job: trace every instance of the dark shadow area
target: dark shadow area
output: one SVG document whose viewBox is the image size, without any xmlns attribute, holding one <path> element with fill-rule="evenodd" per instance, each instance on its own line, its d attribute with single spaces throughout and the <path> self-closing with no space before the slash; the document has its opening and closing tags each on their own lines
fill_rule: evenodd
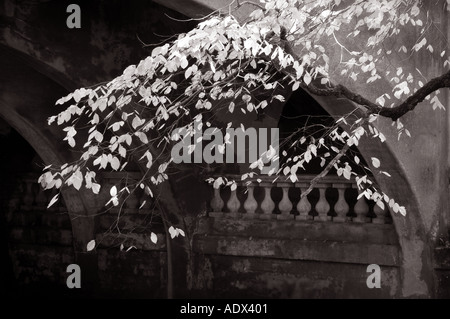
<svg viewBox="0 0 450 319">
<path fill-rule="evenodd" d="M 9 251 L 9 229 L 6 215 L 9 210 L 10 200 L 14 191 L 19 185 L 19 181 L 24 175 L 24 174 L 32 169 L 32 161 L 36 154 L 29 144 L 14 130 L 4 121 L 0 118 L 0 151 L 0 237 L 0 266 L 0 292 L 2 296 L 16 296 L 19 291 L 13 270 L 13 266 Z"/>
</svg>

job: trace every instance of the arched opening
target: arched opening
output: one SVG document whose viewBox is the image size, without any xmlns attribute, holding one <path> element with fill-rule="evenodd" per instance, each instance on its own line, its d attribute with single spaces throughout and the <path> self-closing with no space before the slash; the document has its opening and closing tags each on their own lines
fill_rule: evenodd
<svg viewBox="0 0 450 319">
<path fill-rule="evenodd" d="M 37 178 L 43 166 L 43 162 L 33 149 L 20 134 L 0 118 L 0 147 L 3 151 L 0 157 L 0 174 L 2 178 L 0 182 L 0 231 L 1 235 L 0 252 L 2 261 L 0 278 L 2 295 L 9 298 L 19 298 L 36 295 L 43 297 L 55 297 L 67 294 L 64 270 L 61 264 L 66 263 L 74 263 L 74 259 L 71 222 L 63 201 L 49 210 L 46 206 L 51 192 L 42 190 L 37 183 Z"/>
<path fill-rule="evenodd" d="M 16 289 L 16 281 L 13 266 L 13 262 L 10 255 L 9 246 L 9 227 L 8 223 L 9 203 L 14 191 L 18 186 L 18 181 L 29 168 L 34 152 L 20 136 L 4 121 L 0 117 L 0 147 L 2 150 L 0 157 L 0 167 L 2 179 L 0 181 L 0 232 L 1 236 L 0 243 L 0 254 L 1 266 L 0 281 L 1 295 L 5 296 L 12 292 L 13 294 Z"/>
<path fill-rule="evenodd" d="M 297 175 L 307 175 L 306 179 L 311 179 L 324 170 L 327 163 L 336 154 L 329 146 L 333 145 L 339 149 L 344 145 L 331 140 L 328 135 L 336 125 L 336 118 L 332 116 L 310 95 L 301 88 L 292 93 L 283 106 L 278 122 L 279 134 L 279 143 L 280 165 L 287 164 L 299 155 L 305 152 L 310 143 L 317 145 L 319 139 L 324 139 L 327 147 L 317 150 L 317 156 L 311 160 L 303 163 L 302 168 L 297 170 Z M 362 176 L 368 174 L 373 178 L 370 173 L 361 168 L 368 165 L 356 146 L 352 146 L 340 160 L 340 163 L 350 163 L 353 172 L 356 172 Z M 344 190 L 344 200 L 350 207 L 345 219 L 352 220 L 356 218 L 355 206 L 357 202 L 358 190 L 352 188 Z M 339 200 L 339 189 L 332 187 L 328 187 L 323 194 L 330 206 L 327 216 L 332 217 L 337 217 L 336 204 Z M 308 199 L 313 209 L 309 214 L 313 216 L 318 216 L 316 209 L 317 204 L 320 200 L 320 191 L 317 187 L 308 194 Z M 363 199 L 364 203 L 367 207 L 367 216 L 362 216 L 373 219 L 378 217 L 374 212 L 375 203 Z M 290 188 L 289 196 L 296 205 L 300 200 L 300 192 Z M 281 194 L 280 190 L 272 196 L 276 202 L 281 201 Z M 328 172 L 327 176 L 338 176 L 334 167 Z M 355 155 L 359 160 L 359 166 L 354 163 Z M 343 128 L 336 128 L 340 135 L 343 131 Z"/>
<path fill-rule="evenodd" d="M 361 145 L 360 150 L 368 159 L 371 155 L 382 156 L 385 163 L 388 163 L 389 169 L 394 174 L 390 180 L 377 177 L 379 183 L 383 189 L 390 191 L 394 196 L 399 195 L 409 200 L 408 207 L 409 215 L 405 218 L 397 215 L 394 218 L 396 228 L 401 240 L 403 252 L 402 266 L 404 270 L 403 276 L 405 282 L 402 286 L 407 292 L 416 291 L 420 294 L 427 291 L 428 287 L 423 288 L 423 283 L 421 277 L 422 269 L 426 274 L 428 271 L 422 267 L 421 261 L 427 264 L 428 251 L 420 246 L 426 238 L 426 234 L 423 233 L 423 227 L 420 214 L 417 210 L 417 202 L 406 174 L 404 172 L 401 163 L 398 162 L 394 154 L 389 148 L 389 146 L 368 142 Z M 47 146 L 52 144 L 39 129 L 28 124 L 33 123 L 39 123 L 39 119 L 35 119 L 27 122 L 28 116 L 26 107 L 22 107 L 20 112 L 11 112 L 9 107 L 3 108 L 10 100 L 4 100 L 2 106 L 1 112 L 23 136 L 25 136 L 46 162 L 58 162 L 57 149 Z M 316 99 L 330 114 L 337 115 L 345 113 L 347 106 L 353 107 L 348 102 L 342 101 L 338 101 L 334 98 L 322 98 L 316 97 Z M 79 198 L 77 200 L 74 195 L 72 200 L 78 203 L 78 208 L 72 205 L 72 209 L 81 211 L 85 210 L 83 200 Z M 92 232 L 88 231 L 84 240 L 92 238 Z M 86 241 L 81 240 L 79 247 L 85 247 Z M 16 84 L 18 88 L 22 88 L 24 84 L 19 81 Z M 42 107 L 38 110 L 47 110 L 47 108 Z M 33 101 L 27 106 L 34 105 Z M 418 254 L 417 247 L 421 248 Z M 51 132 L 47 131 L 50 137 Z M 45 112 L 41 119 L 45 117 Z M 63 149 L 60 154 L 64 153 Z"/>
</svg>

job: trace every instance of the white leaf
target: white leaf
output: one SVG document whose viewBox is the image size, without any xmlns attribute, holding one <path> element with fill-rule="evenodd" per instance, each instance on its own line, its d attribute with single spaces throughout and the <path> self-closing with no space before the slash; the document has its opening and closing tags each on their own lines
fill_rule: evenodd
<svg viewBox="0 0 450 319">
<path fill-rule="evenodd" d="M 145 122 L 145 120 L 141 119 L 137 116 L 135 116 L 132 122 L 132 127 L 135 129 L 140 126 L 144 124 Z"/>
<path fill-rule="evenodd" d="M 112 186 L 114 187 L 111 187 L 110 191 L 110 195 L 114 197 L 115 196 L 117 195 L 117 190 L 116 186 Z"/>
<path fill-rule="evenodd" d="M 146 134 L 142 132 L 135 132 L 135 135 L 139 137 L 140 141 L 144 144 L 147 144 L 148 143 L 148 139 Z"/>
<path fill-rule="evenodd" d="M 185 56 L 184 55 L 181 59 L 180 64 L 180 66 L 184 69 L 188 66 L 188 62 Z"/>
<path fill-rule="evenodd" d="M 351 174 L 350 170 L 347 169 L 347 167 L 343 170 L 343 174 L 344 178 L 347 178 L 345 179 L 350 180 L 351 176 Z"/>
<path fill-rule="evenodd" d="M 234 101 L 233 103 L 232 101 L 229 106 L 229 112 L 232 113 L 233 113 L 235 105 Z"/>
<path fill-rule="evenodd" d="M 185 77 L 186 79 L 190 77 L 192 73 L 192 67 L 190 67 L 186 69 L 185 73 Z"/>
<path fill-rule="evenodd" d="M 375 168 L 379 168 L 380 164 L 380 163 L 379 159 L 378 159 L 374 157 L 372 157 L 371 160 L 372 160 L 372 164 Z"/>
<path fill-rule="evenodd" d="M 388 172 L 382 171 L 379 172 L 381 173 L 387 176 L 387 177 L 391 177 L 391 176 Z"/>
<path fill-rule="evenodd" d="M 304 83 L 307 85 L 309 85 L 310 84 L 312 79 L 309 73 L 307 72 L 305 72 L 303 79 Z"/>
<path fill-rule="evenodd" d="M 220 186 L 221 185 L 223 184 L 223 180 L 222 177 L 217 178 L 214 182 L 213 187 L 216 189 L 218 189 Z"/>
<path fill-rule="evenodd" d="M 385 206 L 383 202 L 380 200 L 375 203 L 380 207 L 380 209 L 384 211 L 385 210 Z"/>
<path fill-rule="evenodd" d="M 156 234 L 152 232 L 151 234 L 151 238 L 150 238 L 153 243 L 156 244 L 157 242 L 157 235 Z"/>
<path fill-rule="evenodd" d="M 395 213 L 398 213 L 399 211 L 400 206 L 399 205 L 398 203 L 394 203 L 393 207 L 392 208 Z"/>
<path fill-rule="evenodd" d="M 295 175 L 291 174 L 289 177 L 292 183 L 296 183 L 294 182 L 298 181 L 298 177 Z"/>
<path fill-rule="evenodd" d="M 135 246 L 131 246 L 125 251 L 127 252 L 132 249 L 132 248 L 137 249 Z"/>
<path fill-rule="evenodd" d="M 48 208 L 49 208 L 55 203 L 56 203 L 59 197 L 59 193 L 57 194 L 52 198 L 47 207 Z"/>
<path fill-rule="evenodd" d="M 94 249 L 96 244 L 95 240 L 92 240 L 88 242 L 87 246 L 87 250 L 88 252 L 93 250 Z"/>
<path fill-rule="evenodd" d="M 98 194 L 100 190 L 101 186 L 100 188 L 100 184 L 96 183 L 92 183 L 92 190 L 94 194 Z"/>
<path fill-rule="evenodd" d="M 171 226 L 168 231 L 169 231 L 170 234 L 172 239 L 176 237 L 177 236 L 177 232 L 173 226 Z"/>
<path fill-rule="evenodd" d="M 111 162 L 111 166 L 114 170 L 118 170 L 120 166 L 120 162 L 117 157 L 113 157 L 113 158 Z"/>
</svg>

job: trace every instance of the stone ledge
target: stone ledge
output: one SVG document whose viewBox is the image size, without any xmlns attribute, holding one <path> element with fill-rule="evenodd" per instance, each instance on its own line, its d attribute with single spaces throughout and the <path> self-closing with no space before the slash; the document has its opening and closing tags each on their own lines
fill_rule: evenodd
<svg viewBox="0 0 450 319">
<path fill-rule="evenodd" d="M 157 241 L 155 245 L 151 240 L 150 232 L 147 233 L 139 233 L 141 234 L 133 233 L 98 233 L 96 236 L 96 242 L 100 248 L 110 248 L 115 247 L 119 248 L 122 243 L 124 244 L 124 250 L 126 250 L 133 245 L 136 249 L 146 251 L 164 251 L 166 248 L 166 242 L 165 235 L 157 232 Z"/>
<path fill-rule="evenodd" d="M 395 245 L 388 245 L 368 243 L 360 243 L 329 241 L 318 241 L 294 239 L 282 239 L 260 238 L 229 236 L 205 235 L 197 235 L 194 239 L 193 248 L 196 253 L 207 254 L 256 257 L 262 257 L 280 259 L 317 261 L 358 264 L 375 264 L 389 266 L 400 266 L 399 247 Z"/>
<path fill-rule="evenodd" d="M 268 238 L 281 239 L 294 239 L 314 241 L 331 241 L 344 242 L 365 243 L 387 245 L 398 245 L 398 239 L 393 224 L 366 224 L 346 222 L 344 223 L 312 221 L 274 220 L 218 218 L 205 217 L 198 220 L 198 233 L 203 234 L 222 236 L 227 236 L 231 235 L 235 236 Z"/>
</svg>

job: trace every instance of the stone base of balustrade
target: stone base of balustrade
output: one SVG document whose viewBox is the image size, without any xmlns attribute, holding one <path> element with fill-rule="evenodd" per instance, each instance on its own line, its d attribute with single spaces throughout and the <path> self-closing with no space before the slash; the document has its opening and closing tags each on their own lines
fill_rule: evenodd
<svg viewBox="0 0 450 319">
<path fill-rule="evenodd" d="M 340 223 L 345 222 L 347 221 L 347 217 L 336 216 L 332 218 L 332 221 L 335 222 Z"/>
<path fill-rule="evenodd" d="M 290 214 L 280 214 L 276 215 L 276 217 L 278 220 L 292 220 L 296 217 L 294 215 Z"/>
<path fill-rule="evenodd" d="M 272 214 L 260 214 L 259 217 L 261 219 L 268 220 L 272 219 L 276 219 L 276 215 Z"/>
<path fill-rule="evenodd" d="M 326 216 L 315 216 L 314 219 L 315 220 L 323 222 L 330 221 L 331 221 L 331 216 L 324 215 Z"/>
<path fill-rule="evenodd" d="M 234 212 L 231 212 L 226 214 L 229 218 L 239 219 L 241 218 L 243 214 L 241 213 Z"/>
<path fill-rule="evenodd" d="M 386 222 L 384 216 L 379 217 L 377 216 L 376 218 L 372 218 L 372 223 L 377 224 L 385 224 Z"/>
<path fill-rule="evenodd" d="M 213 217 L 217 218 L 225 216 L 224 215 L 224 213 L 222 212 L 209 212 L 208 215 L 209 217 Z"/>
<path fill-rule="evenodd" d="M 247 213 L 242 214 L 242 218 L 245 219 L 258 219 L 258 215 L 259 215 L 261 214 L 251 213 L 245 212 Z"/>
<path fill-rule="evenodd" d="M 353 222 L 360 223 L 370 223 L 370 218 L 368 217 L 363 216 L 360 216 L 353 218 Z"/>
<path fill-rule="evenodd" d="M 304 221 L 308 220 L 312 220 L 314 218 L 311 215 L 307 214 L 301 214 L 296 216 L 295 215 L 295 220 Z"/>
</svg>

